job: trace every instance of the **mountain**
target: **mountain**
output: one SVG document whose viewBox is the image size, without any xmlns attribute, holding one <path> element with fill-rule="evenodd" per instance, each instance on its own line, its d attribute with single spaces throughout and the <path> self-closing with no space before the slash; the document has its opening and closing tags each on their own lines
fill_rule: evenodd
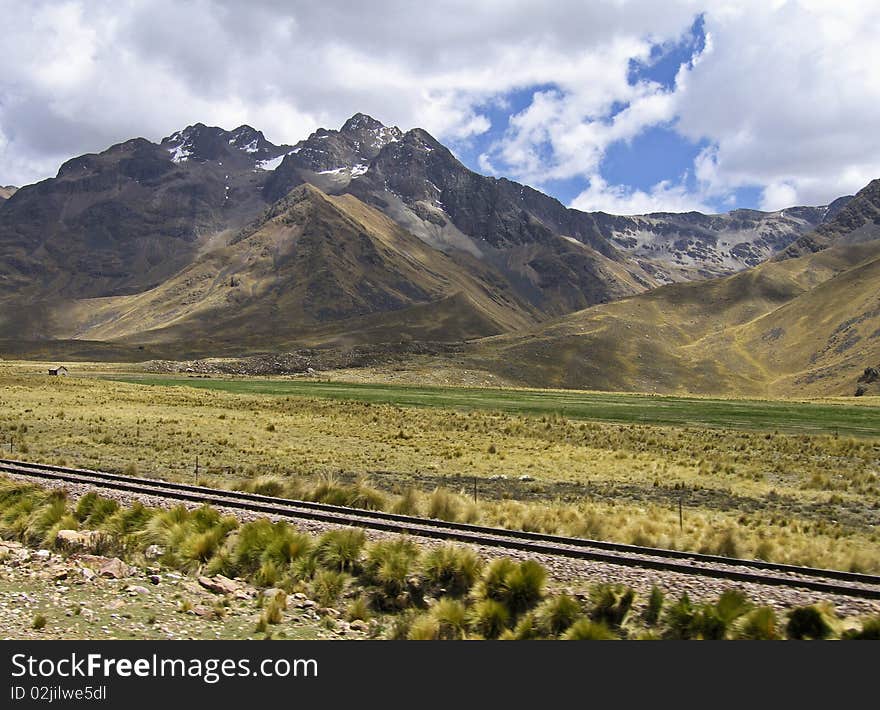
<svg viewBox="0 0 880 710">
<path fill-rule="evenodd" d="M 282 154 L 287 147 L 270 145 L 260 133 L 246 126 L 229 132 L 196 124 L 164 140 L 160 146 L 139 137 L 116 145 L 99 154 L 87 154 L 63 163 L 56 177 L 17 190 L 0 209 L 0 295 L 12 293 L 30 298 L 87 297 L 134 293 L 158 284 L 184 267 L 213 240 L 240 227 L 260 214 L 267 206 L 261 194 L 262 178 L 261 163 Z"/>
<path fill-rule="evenodd" d="M 880 240 L 854 244 L 842 244 L 799 258 L 768 262 L 735 275 L 699 282 L 673 284 L 626 299 L 582 310 L 525 332 L 485 339 L 471 348 L 471 364 L 501 374 L 511 380 L 529 385 L 610 390 L 762 396 L 852 395 L 862 369 L 880 363 L 880 297 L 876 285 L 880 280 Z"/>
<path fill-rule="evenodd" d="M 4 201 L 11 197 L 17 190 L 17 188 L 13 186 L 0 186 L 0 205 Z"/>
<path fill-rule="evenodd" d="M 816 252 L 838 243 L 856 243 L 869 241 L 880 238 L 880 179 L 875 179 L 853 197 L 846 200 L 841 204 L 840 199 L 828 207 L 830 211 L 834 208 L 831 217 L 813 231 L 796 240 L 787 248 L 781 252 L 777 258 L 793 258 Z"/>
<path fill-rule="evenodd" d="M 679 214 L 661 213 L 630 217 L 605 216 L 602 222 L 604 229 L 603 234 L 623 252 L 631 255 L 657 280 L 666 283 L 727 275 L 759 264 L 789 246 L 793 241 L 824 223 L 850 198 L 845 196 L 826 207 L 793 207 L 775 212 L 739 209 L 723 214 L 708 215 L 696 212 Z"/>
<path fill-rule="evenodd" d="M 56 177 L 20 189 L 0 205 L 0 337 L 34 340 L 76 340 L 158 350 L 168 355 L 230 353 L 291 347 L 391 342 L 406 338 L 449 342 L 539 329 L 541 323 L 648 292 L 659 285 L 714 277 L 752 267 L 814 230 L 844 220 L 860 202 L 859 196 L 823 208 L 795 207 L 773 213 L 739 210 L 723 215 L 661 213 L 630 217 L 576 211 L 528 186 L 474 173 L 424 130 L 391 128 L 364 114 L 355 114 L 338 130 L 319 129 L 295 145 L 274 145 L 250 125 L 228 130 L 197 123 L 154 143 L 139 137 L 63 163 Z"/>
<path fill-rule="evenodd" d="M 404 331 L 422 340 L 460 340 L 534 325 L 538 321 L 503 283 L 499 283 L 477 262 L 469 270 L 427 246 L 380 213 L 348 195 L 332 197 L 307 184 L 294 189 L 255 224 L 240 233 L 226 246 L 206 253 L 158 287 L 136 295 L 75 301 L 56 311 L 53 335 L 61 339 L 114 340 L 151 346 L 178 343 L 180 352 L 205 355 L 270 342 L 279 346 L 295 343 L 360 342 L 381 338 L 397 340 Z"/>
</svg>

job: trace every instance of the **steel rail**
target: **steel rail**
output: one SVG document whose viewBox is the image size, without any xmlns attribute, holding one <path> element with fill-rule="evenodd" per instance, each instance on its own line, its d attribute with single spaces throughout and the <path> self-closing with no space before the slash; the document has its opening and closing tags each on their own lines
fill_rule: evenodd
<svg viewBox="0 0 880 710">
<path fill-rule="evenodd" d="M 330 523 L 501 548 L 513 549 L 538 554 L 590 560 L 612 564 L 776 586 L 798 587 L 826 593 L 880 599 L 880 576 L 837 570 L 806 567 L 602 541 L 497 528 L 325 504 L 309 501 L 295 500 L 91 470 L 5 459 L 0 459 L 0 472 L 88 485 L 194 503 L 206 503 L 258 513 Z"/>
</svg>

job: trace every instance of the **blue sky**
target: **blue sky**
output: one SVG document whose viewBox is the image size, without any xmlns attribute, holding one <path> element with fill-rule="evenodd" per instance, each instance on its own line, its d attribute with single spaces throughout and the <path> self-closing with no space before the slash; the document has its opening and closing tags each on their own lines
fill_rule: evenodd
<svg viewBox="0 0 880 710">
<path fill-rule="evenodd" d="M 608 183 L 629 190 L 649 191 L 657 183 L 669 181 L 683 185 L 688 191 L 698 190 L 693 169 L 695 160 L 711 143 L 706 139 L 694 141 L 675 131 L 674 120 L 645 128 L 632 138 L 615 141 L 606 147 L 599 168 L 600 176 Z M 694 20 L 687 32 L 679 41 L 651 44 L 649 57 L 644 61 L 630 59 L 627 80 L 631 86 L 641 82 L 651 82 L 670 92 L 675 90 L 676 77 L 681 67 L 689 65 L 705 48 L 705 18 L 701 13 Z M 541 84 L 514 90 L 477 107 L 478 112 L 490 121 L 490 128 L 483 133 L 452 144 L 457 155 L 468 167 L 478 172 L 486 172 L 485 165 L 480 165 L 480 156 L 489 152 L 493 145 L 504 139 L 512 117 L 527 109 L 538 92 L 559 91 L 560 87 L 553 84 Z M 723 195 L 703 201 L 714 211 L 723 212 L 736 208 L 758 208 L 761 194 L 760 185 L 733 188 Z M 589 177 L 577 176 L 572 178 L 541 181 L 533 185 L 568 205 L 589 186 Z M 617 101 L 601 119 L 610 120 L 629 105 Z M 495 168 L 494 175 L 511 177 L 503 169 Z M 543 157 L 549 161 L 551 156 L 544 150 Z"/>
</svg>

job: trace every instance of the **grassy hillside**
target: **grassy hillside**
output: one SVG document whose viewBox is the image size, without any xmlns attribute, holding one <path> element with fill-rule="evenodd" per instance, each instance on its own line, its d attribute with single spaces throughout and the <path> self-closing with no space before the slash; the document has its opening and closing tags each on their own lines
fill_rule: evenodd
<svg viewBox="0 0 880 710">
<path fill-rule="evenodd" d="M 176 342 L 179 353 L 200 352 L 212 355 L 229 347 L 282 347 L 293 343 L 358 342 L 408 335 L 414 338 L 451 341 L 499 333 L 536 323 L 530 307 L 518 301 L 505 282 L 489 274 L 479 262 L 459 263 L 419 241 L 380 213 L 350 196 L 331 197 L 305 184 L 273 207 L 266 217 L 222 248 L 213 250 L 158 287 L 133 296 L 81 300 L 56 308 L 52 313 L 55 336 L 158 346 Z"/>
<path fill-rule="evenodd" d="M 880 258 L 880 241 L 839 247 L 798 259 L 770 263 L 730 277 L 699 283 L 675 284 L 634 297 L 580 311 L 526 333 L 485 339 L 475 347 L 473 361 L 512 380 L 534 385 L 651 392 L 797 396 L 854 393 L 856 378 L 866 366 L 880 363 L 880 307 L 876 287 Z"/>
</svg>

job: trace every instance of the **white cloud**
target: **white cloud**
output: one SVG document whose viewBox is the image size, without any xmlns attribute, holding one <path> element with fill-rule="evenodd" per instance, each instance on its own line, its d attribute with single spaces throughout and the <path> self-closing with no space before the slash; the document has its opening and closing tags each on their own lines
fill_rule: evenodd
<svg viewBox="0 0 880 710">
<path fill-rule="evenodd" d="M 52 174 L 62 160 L 139 134 L 155 140 L 195 121 L 231 127 L 244 121 L 263 130 L 275 142 L 294 142 L 318 126 L 337 126 L 357 110 L 405 128 L 422 126 L 444 140 L 467 139 L 490 128 L 478 107 L 513 90 L 555 82 L 566 91 L 581 85 L 578 95 L 592 105 L 614 100 L 622 82 L 626 54 L 643 53 L 652 40 L 675 36 L 690 22 L 694 9 L 683 5 L 665 9 L 652 0 L 594 2 L 523 0 L 519 2 L 447 0 L 423 5 L 416 13 L 406 0 L 378 0 L 365 6 L 348 2 L 296 3 L 269 0 L 241 3 L 230 0 L 154 1 L 68 0 L 64 2 L 0 0 L 0 11 L 6 30 L 0 50 L 0 128 L 9 140 L 0 157 L 0 181 L 21 183 Z M 613 55 L 614 75 L 609 77 L 606 63 Z"/>
<path fill-rule="evenodd" d="M 880 4 L 868 2 L 837 3 L 810 1 L 775 2 L 755 1 L 707 4 L 708 47 L 694 69 L 682 71 L 676 98 L 677 129 L 692 140 L 707 139 L 713 144 L 698 160 L 695 173 L 709 193 L 720 194 L 747 185 L 763 187 L 762 206 L 774 208 L 793 204 L 821 204 L 855 191 L 880 174 L 880 87 L 875 68 L 880 65 Z"/>
<path fill-rule="evenodd" d="M 709 213 L 713 211 L 711 207 L 689 192 L 682 182 L 662 181 L 656 184 L 648 191 L 633 189 L 618 185 L 609 185 L 598 173 L 589 177 L 589 187 L 574 198 L 570 206 L 585 211 L 601 211 L 621 215 L 632 215 L 656 212 L 679 212 L 696 211 Z"/>
<path fill-rule="evenodd" d="M 783 182 L 777 182 L 766 186 L 761 193 L 760 204 L 761 209 L 769 211 L 774 211 L 798 204 L 798 190 L 791 184 Z"/>
<path fill-rule="evenodd" d="M 880 173 L 880 84 L 875 75 L 880 62 L 880 4 L 868 2 L 833 3 L 816 0 L 615 0 L 503 1 L 439 0 L 414 10 L 408 0 L 376 0 L 372 3 L 203 0 L 181 3 L 170 0 L 31 0 L 0 0 L 5 30 L 0 55 L 0 183 L 21 184 L 53 174 L 64 159 L 139 135 L 155 140 L 195 121 L 229 127 L 248 122 L 276 142 L 295 142 L 319 126 L 336 126 L 357 110 L 405 128 L 421 125 L 442 140 L 466 142 L 490 129 L 483 106 L 501 106 L 509 92 L 539 87 L 529 105 L 512 117 L 508 132 L 478 161 L 481 169 L 539 184 L 556 179 L 591 181 L 575 203 L 612 211 L 728 204 L 735 189 L 748 185 L 762 190 L 762 205 L 778 207 L 781 200 L 815 205 L 856 190 Z M 641 191 L 604 183 L 599 170 L 608 147 L 658 125 L 671 126 L 689 140 L 708 143 L 692 168 L 698 186 L 692 194 L 675 178 Z M 652 82 L 628 83 L 630 60 L 650 61 L 652 47 L 682 39 L 699 12 L 705 16 L 706 49 L 693 66 L 681 69 L 672 90 Z"/>
</svg>

